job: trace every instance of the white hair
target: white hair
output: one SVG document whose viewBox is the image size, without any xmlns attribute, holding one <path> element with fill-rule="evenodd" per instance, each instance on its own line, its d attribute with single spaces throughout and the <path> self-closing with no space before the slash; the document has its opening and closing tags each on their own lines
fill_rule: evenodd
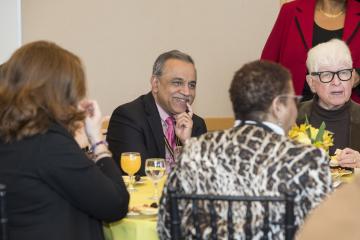
<svg viewBox="0 0 360 240">
<path fill-rule="evenodd" d="M 351 54 L 349 49 L 347 45 L 344 41 L 337 39 L 332 39 L 330 41 L 316 45 L 316 46 L 309 50 L 307 57 L 306 64 L 309 73 L 314 72 L 319 72 L 320 67 L 327 66 L 334 66 L 343 65 L 352 68 L 353 64 Z"/>
</svg>

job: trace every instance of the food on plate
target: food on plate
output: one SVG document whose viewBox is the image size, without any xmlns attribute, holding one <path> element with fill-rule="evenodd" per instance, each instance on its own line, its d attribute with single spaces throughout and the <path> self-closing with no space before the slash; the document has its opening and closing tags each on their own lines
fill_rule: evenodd
<svg viewBox="0 0 360 240">
<path fill-rule="evenodd" d="M 140 205 L 136 205 L 132 207 L 129 208 L 129 212 L 141 214 L 146 215 L 156 215 L 158 212 L 158 205 L 156 203 L 152 203 L 151 205 L 146 204 Z"/>
<path fill-rule="evenodd" d="M 334 177 L 347 175 L 352 173 L 352 171 L 347 169 L 341 168 L 332 168 L 331 171 L 331 175 L 334 176 Z"/>
<path fill-rule="evenodd" d="M 141 177 L 136 175 L 134 177 L 134 184 L 144 184 L 145 182 L 144 178 Z M 130 176 L 123 176 L 123 179 L 126 184 L 128 184 L 130 180 L 129 177 Z"/>
<path fill-rule="evenodd" d="M 141 176 L 139 175 L 135 175 L 135 181 L 140 181 L 141 180 Z"/>
<path fill-rule="evenodd" d="M 156 202 L 152 202 L 154 203 L 151 203 L 150 207 L 154 208 L 158 208 L 158 204 Z"/>
<path fill-rule="evenodd" d="M 331 156 L 329 164 L 330 164 L 330 167 L 335 167 L 339 166 L 338 157 L 341 153 L 342 150 L 340 149 L 336 149 L 335 154 L 336 155 Z"/>
</svg>

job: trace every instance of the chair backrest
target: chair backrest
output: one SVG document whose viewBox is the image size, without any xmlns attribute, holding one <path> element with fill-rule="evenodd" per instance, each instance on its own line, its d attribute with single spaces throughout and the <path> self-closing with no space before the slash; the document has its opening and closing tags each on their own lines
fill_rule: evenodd
<svg viewBox="0 0 360 240">
<path fill-rule="evenodd" d="M 242 231 L 247 239 L 252 239 L 253 234 L 251 224 L 252 213 L 251 212 L 251 204 L 254 202 L 260 202 L 264 207 L 265 213 L 262 227 L 263 235 L 263 239 L 267 239 L 268 233 L 270 229 L 270 224 L 276 224 L 283 228 L 284 228 L 284 239 L 289 240 L 293 240 L 296 230 L 294 212 L 294 198 L 290 196 L 282 196 L 278 197 L 266 196 L 235 196 L 213 195 L 205 195 L 183 194 L 176 193 L 173 189 L 169 189 L 170 203 L 171 233 L 171 239 L 176 240 L 183 239 L 181 232 L 181 220 L 179 214 L 178 201 L 181 200 L 192 202 L 191 215 L 195 230 L 195 239 L 202 239 L 201 234 L 198 214 L 199 210 L 198 201 L 208 201 L 209 203 L 210 226 L 212 230 L 210 239 L 214 240 L 217 239 L 217 217 L 214 202 L 227 202 L 227 227 L 228 239 L 234 239 L 234 234 L 233 205 L 234 202 L 242 202 L 246 206 L 245 221 L 244 228 L 236 231 Z M 271 203 L 282 203 L 285 207 L 285 216 L 282 218 L 284 222 L 270 222 L 269 205 Z"/>
<path fill-rule="evenodd" d="M 7 240 L 8 238 L 7 228 L 7 224 L 8 220 L 6 212 L 6 204 L 5 200 L 6 196 L 6 186 L 2 184 L 0 184 L 0 240 Z"/>
<path fill-rule="evenodd" d="M 230 128 L 234 126 L 234 118 L 232 117 L 208 117 L 204 119 L 208 131 L 213 131 L 222 130 Z"/>
</svg>

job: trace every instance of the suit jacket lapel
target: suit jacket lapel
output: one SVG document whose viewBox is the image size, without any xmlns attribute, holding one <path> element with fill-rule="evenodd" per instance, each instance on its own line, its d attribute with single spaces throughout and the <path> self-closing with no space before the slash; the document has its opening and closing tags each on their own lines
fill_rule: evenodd
<svg viewBox="0 0 360 240">
<path fill-rule="evenodd" d="M 359 139 L 360 133 L 360 107 L 352 101 L 351 103 L 350 110 L 350 119 L 351 117 L 350 124 L 350 142 L 349 144 L 352 149 L 359 151 L 360 147 L 360 137 Z"/>
<path fill-rule="evenodd" d="M 349 0 L 347 3 L 345 22 L 344 26 L 345 26 L 343 34 L 343 40 L 346 41 L 350 40 L 350 39 L 354 32 L 359 30 L 358 28 L 357 30 L 360 20 L 360 3 L 354 0 Z"/>
<path fill-rule="evenodd" d="M 297 29 L 301 32 L 298 34 L 303 35 L 306 45 L 308 51 L 312 46 L 313 31 L 314 23 L 314 18 L 315 6 L 316 0 L 301 0 L 303 1 L 299 1 L 298 5 L 296 8 L 297 12 L 296 10 L 295 18 L 298 20 L 300 29 Z"/>
<path fill-rule="evenodd" d="M 145 110 L 147 116 L 147 120 L 151 129 L 153 135 L 155 140 L 156 145 L 160 154 L 160 156 L 165 156 L 165 147 L 163 130 L 162 128 L 160 116 L 155 103 L 154 97 L 153 97 L 151 92 L 150 92 L 145 96 L 144 100 Z"/>
</svg>

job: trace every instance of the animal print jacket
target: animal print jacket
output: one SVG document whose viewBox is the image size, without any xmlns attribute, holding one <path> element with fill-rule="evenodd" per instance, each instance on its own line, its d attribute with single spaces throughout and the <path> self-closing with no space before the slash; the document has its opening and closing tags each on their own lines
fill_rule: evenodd
<svg viewBox="0 0 360 240">
<path fill-rule="evenodd" d="M 172 187 L 181 193 L 225 195 L 241 195 L 276 196 L 287 193 L 294 194 L 295 198 L 295 223 L 298 227 L 303 221 L 308 212 L 321 202 L 328 193 L 332 190 L 330 173 L 327 154 L 322 150 L 306 145 L 299 144 L 290 140 L 285 136 L 279 135 L 268 129 L 255 125 L 244 125 L 223 131 L 210 132 L 199 137 L 190 139 L 185 145 L 177 166 L 169 176 L 160 202 L 158 225 L 158 231 L 160 239 L 170 239 L 170 228 L 168 188 Z M 187 239 L 194 239 L 195 229 L 192 224 L 191 205 L 179 200 L 179 207 L 182 230 L 182 234 Z M 261 204 L 254 203 L 252 207 L 252 227 L 253 239 L 260 239 L 263 234 L 260 229 L 264 210 Z M 218 239 L 227 239 L 227 206 L 223 205 L 216 205 Z M 235 239 L 244 239 L 243 222 L 245 218 L 245 212 L 239 203 L 233 206 L 233 221 L 235 228 Z M 204 214 L 197 219 L 202 219 L 201 232 L 203 239 L 209 239 L 211 231 L 210 223 L 204 223 L 209 219 L 208 210 L 204 209 L 198 214 Z M 283 230 L 278 226 L 272 225 L 268 235 L 269 239 L 283 239 Z M 273 212 L 271 221 L 278 221 L 283 216 L 284 206 L 278 204 Z"/>
</svg>

